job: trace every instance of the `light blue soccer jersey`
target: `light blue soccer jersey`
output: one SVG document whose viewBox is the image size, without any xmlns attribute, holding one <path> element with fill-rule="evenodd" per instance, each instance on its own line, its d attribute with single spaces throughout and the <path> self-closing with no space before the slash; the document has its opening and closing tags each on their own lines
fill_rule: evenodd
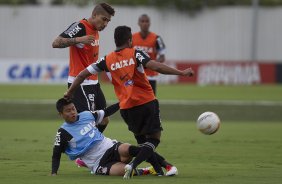
<svg viewBox="0 0 282 184">
<path fill-rule="evenodd" d="M 98 130 L 95 126 L 95 119 L 91 112 L 89 111 L 86 111 L 79 113 L 79 119 L 75 122 L 70 124 L 65 122 L 61 127 L 61 128 L 65 129 L 68 133 L 72 135 L 74 137 L 69 141 L 69 145 L 67 148 L 65 152 L 69 157 L 72 160 L 76 159 L 78 156 L 85 153 L 97 143 L 104 139 L 104 135 L 100 132 Z"/>
</svg>

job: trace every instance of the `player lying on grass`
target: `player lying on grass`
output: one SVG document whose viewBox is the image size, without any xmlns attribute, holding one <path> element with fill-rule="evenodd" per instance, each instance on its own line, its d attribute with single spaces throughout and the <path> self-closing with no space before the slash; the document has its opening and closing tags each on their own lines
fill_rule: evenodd
<svg viewBox="0 0 282 184">
<path fill-rule="evenodd" d="M 93 173 L 99 175 L 118 175 L 123 176 L 125 173 L 124 167 L 127 164 L 139 153 L 141 147 L 134 146 L 127 143 L 122 143 L 104 136 L 96 127 L 97 124 L 101 123 L 103 118 L 111 115 L 119 109 L 119 104 L 117 103 L 108 107 L 104 110 L 99 110 L 94 112 L 86 111 L 78 113 L 72 101 L 62 98 L 57 101 L 56 106 L 57 110 L 62 118 L 64 119 L 64 122 L 59 129 L 56 135 L 53 151 L 52 162 L 52 175 L 57 175 L 60 164 L 61 155 L 63 152 L 68 155 L 71 160 L 74 160 L 79 157 Z M 136 169 L 134 173 L 137 175 L 144 175 L 149 174 L 150 170 L 146 169 Z"/>
</svg>

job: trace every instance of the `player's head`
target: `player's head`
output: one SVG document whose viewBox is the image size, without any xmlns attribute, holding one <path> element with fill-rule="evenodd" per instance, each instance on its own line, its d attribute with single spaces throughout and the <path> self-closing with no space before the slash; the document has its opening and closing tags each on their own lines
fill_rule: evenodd
<svg viewBox="0 0 282 184">
<path fill-rule="evenodd" d="M 61 98 L 56 102 L 56 106 L 57 110 L 62 118 L 66 121 L 66 122 L 71 123 L 75 122 L 77 118 L 77 111 L 75 107 L 73 102 L 71 100 L 67 100 L 63 98 Z"/>
<path fill-rule="evenodd" d="M 113 9 L 109 4 L 105 3 L 101 3 L 97 5 L 96 5 L 93 10 L 92 13 L 91 20 L 93 23 L 96 29 L 96 30 L 101 31 L 106 27 L 111 19 L 112 15 L 113 17 L 115 13 L 114 7 Z"/>
<path fill-rule="evenodd" d="M 138 24 L 140 28 L 141 31 L 143 32 L 147 32 L 149 31 L 150 23 L 150 18 L 147 14 L 143 14 L 139 17 L 138 22 Z"/>
<path fill-rule="evenodd" d="M 119 26 L 115 28 L 114 37 L 115 43 L 117 48 L 118 47 L 124 46 L 131 47 L 132 47 L 132 37 L 131 28 L 127 26 Z"/>
</svg>

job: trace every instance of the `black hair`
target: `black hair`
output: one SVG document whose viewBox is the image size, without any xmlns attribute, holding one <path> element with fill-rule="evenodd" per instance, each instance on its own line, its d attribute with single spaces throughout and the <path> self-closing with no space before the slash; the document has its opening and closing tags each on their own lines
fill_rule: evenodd
<svg viewBox="0 0 282 184">
<path fill-rule="evenodd" d="M 115 11 L 113 7 L 106 3 L 99 3 L 93 10 L 92 14 L 95 13 L 99 14 L 104 11 L 105 11 L 112 16 L 114 16 L 115 12 Z"/>
<path fill-rule="evenodd" d="M 141 18 L 145 17 L 149 19 L 150 22 L 150 18 L 147 14 L 143 14 L 139 16 L 138 20 L 139 22 Z"/>
<path fill-rule="evenodd" d="M 67 100 L 63 98 L 60 98 L 56 103 L 56 108 L 58 112 L 62 113 L 63 111 L 64 106 L 68 105 L 74 102 L 71 101 L 73 100 Z"/>
<path fill-rule="evenodd" d="M 131 28 L 127 26 L 119 26 L 115 28 L 114 37 L 115 43 L 117 47 L 119 47 L 125 44 L 126 44 L 129 39 L 133 39 L 132 38 Z"/>
</svg>

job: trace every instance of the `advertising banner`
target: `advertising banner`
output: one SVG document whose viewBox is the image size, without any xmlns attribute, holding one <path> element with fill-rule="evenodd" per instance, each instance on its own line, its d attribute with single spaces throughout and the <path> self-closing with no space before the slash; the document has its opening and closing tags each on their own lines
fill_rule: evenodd
<svg viewBox="0 0 282 184">
<path fill-rule="evenodd" d="M 169 61 L 165 63 L 179 69 L 184 69 L 191 66 L 195 72 L 195 76 L 191 77 L 187 77 L 170 75 L 164 75 L 160 74 L 157 79 L 159 83 L 165 84 L 174 83 L 191 83 L 201 85 L 242 85 L 267 84 L 282 83 L 282 64 L 271 62 L 228 62 L 222 62 L 208 61 L 204 62 L 182 61 Z M 38 60 L 32 59 L 26 59 L 22 60 L 18 59 L 0 59 L 0 83 L 13 84 L 65 84 L 68 76 L 68 61 L 64 59 L 53 60 L 43 59 Z M 103 80 L 107 81 L 105 74 L 102 74 L 99 80 Z"/>
<path fill-rule="evenodd" d="M 25 84 L 38 83 L 43 84 L 66 83 L 68 75 L 68 61 L 60 60 L 30 60 L 0 59 L 0 66 L 1 70 L 0 75 L 0 83 L 21 83 Z"/>
<path fill-rule="evenodd" d="M 279 70 L 277 70 L 277 64 L 271 63 L 266 63 L 244 62 L 214 62 L 192 63 L 183 63 L 177 63 L 177 68 L 182 69 L 189 67 L 189 66 L 193 68 L 196 74 L 193 78 L 189 78 L 181 76 L 178 82 L 196 83 L 200 85 L 214 85 L 212 84 L 219 85 L 241 85 L 264 84 L 270 84 L 278 82 L 276 77 Z"/>
</svg>

